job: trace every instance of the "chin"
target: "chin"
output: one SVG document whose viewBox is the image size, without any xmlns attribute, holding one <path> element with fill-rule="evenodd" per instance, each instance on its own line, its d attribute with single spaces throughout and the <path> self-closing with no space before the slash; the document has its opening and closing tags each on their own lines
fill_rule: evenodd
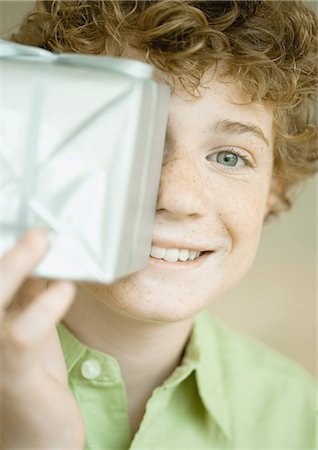
<svg viewBox="0 0 318 450">
<path fill-rule="evenodd" d="M 167 323 L 178 322 L 194 318 L 198 313 L 207 308 L 216 300 L 239 282 L 248 272 L 254 259 L 255 251 L 241 253 L 237 253 L 235 258 L 210 259 L 196 269 L 187 271 L 177 270 L 148 267 L 121 280 L 111 285 L 92 284 L 89 289 L 99 301 L 116 313 L 137 320 L 150 322 Z"/>
<path fill-rule="evenodd" d="M 157 283 L 152 279 L 147 279 L 141 272 L 130 276 L 118 282 L 108 286 L 102 285 L 95 285 L 89 288 L 99 300 L 101 302 L 115 312 L 130 318 L 149 322 L 166 323 L 178 322 L 194 318 L 199 312 L 205 309 L 215 300 L 231 287 L 210 276 L 208 285 L 205 278 L 205 283 L 200 280 L 192 281 L 191 283 L 179 282 L 172 283 L 166 282 Z"/>
</svg>

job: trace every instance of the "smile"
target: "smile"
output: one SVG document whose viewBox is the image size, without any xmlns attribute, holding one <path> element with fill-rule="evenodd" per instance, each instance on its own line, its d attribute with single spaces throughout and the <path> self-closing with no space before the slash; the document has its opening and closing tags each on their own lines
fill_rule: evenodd
<svg viewBox="0 0 318 450">
<path fill-rule="evenodd" d="M 192 259 L 188 259 L 184 261 L 178 258 L 171 261 L 166 259 L 155 257 L 151 255 L 149 259 L 149 264 L 153 266 L 157 266 L 159 268 L 172 270 L 170 269 L 182 269 L 193 268 L 200 266 L 213 252 L 208 251 L 206 252 L 196 252 L 200 255 Z"/>
<path fill-rule="evenodd" d="M 203 252 L 195 250 L 184 249 L 166 248 L 159 247 L 155 246 L 152 246 L 150 252 L 150 256 L 157 259 L 162 259 L 169 262 L 175 262 L 179 261 L 184 262 L 191 260 L 191 261 L 197 259 Z"/>
</svg>

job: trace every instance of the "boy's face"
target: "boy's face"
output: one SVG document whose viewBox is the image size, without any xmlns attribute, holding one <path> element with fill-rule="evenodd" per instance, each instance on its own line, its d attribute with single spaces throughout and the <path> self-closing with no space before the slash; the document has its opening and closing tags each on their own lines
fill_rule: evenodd
<svg viewBox="0 0 318 450">
<path fill-rule="evenodd" d="M 267 207 L 272 171 L 273 150 L 272 121 L 272 110 L 260 104 L 246 104 L 246 99 L 234 82 L 224 84 L 211 79 L 201 98 L 196 101 L 180 90 L 171 97 L 165 152 L 153 239 L 153 243 L 156 247 L 210 251 L 194 261 L 182 262 L 168 262 L 162 259 L 150 258 L 148 267 L 110 286 L 91 284 L 86 285 L 101 301 L 122 314 L 145 320 L 158 321 L 174 321 L 192 317 L 240 280 L 249 270 L 256 252 Z"/>
</svg>

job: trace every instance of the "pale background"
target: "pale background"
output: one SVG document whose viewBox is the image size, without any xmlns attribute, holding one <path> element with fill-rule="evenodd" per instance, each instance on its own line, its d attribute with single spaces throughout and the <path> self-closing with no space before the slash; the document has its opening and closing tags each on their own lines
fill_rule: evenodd
<svg viewBox="0 0 318 450">
<path fill-rule="evenodd" d="M 312 180 L 304 186 L 292 211 L 266 225 L 257 257 L 253 267 L 248 276 L 230 293 L 222 297 L 209 309 L 236 330 L 244 331 L 301 364 L 311 373 L 315 374 L 317 318 L 316 312 L 317 280 L 314 276 L 317 272 L 317 235 L 316 230 L 317 218 L 317 183 Z M 33 3 L 29 1 L 0 0 L 0 35 L 16 26 L 25 12 L 29 10 Z M 308 2 L 313 6 L 318 4 L 315 2 Z"/>
</svg>

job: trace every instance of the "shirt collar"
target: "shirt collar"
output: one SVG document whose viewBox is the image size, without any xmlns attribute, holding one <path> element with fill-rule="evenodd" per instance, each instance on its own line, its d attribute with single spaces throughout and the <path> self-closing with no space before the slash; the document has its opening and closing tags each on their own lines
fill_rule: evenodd
<svg viewBox="0 0 318 450">
<path fill-rule="evenodd" d="M 164 386 L 171 387 L 178 385 L 194 371 L 198 388 L 199 395 L 204 406 L 211 417 L 219 426 L 225 436 L 230 439 L 231 437 L 231 430 L 229 406 L 224 382 L 225 378 L 223 371 L 221 341 L 221 327 L 217 320 L 212 318 L 210 314 L 206 312 L 201 312 L 196 317 L 194 321 L 194 326 L 181 363 L 164 383 Z M 58 334 L 60 338 L 68 374 L 89 349 L 92 352 L 97 352 L 82 344 L 61 322 L 57 327 Z M 104 357 L 115 362 L 114 358 L 109 355 L 103 354 Z"/>
<path fill-rule="evenodd" d="M 230 440 L 232 436 L 229 401 L 226 390 L 224 367 L 222 360 L 222 356 L 224 352 L 221 347 L 222 339 L 222 327 L 219 321 L 215 319 L 208 312 L 204 311 L 196 315 L 191 341 L 189 345 L 194 347 L 191 351 L 192 355 L 197 354 L 196 378 L 199 392 L 202 401 L 210 415 L 218 424 L 226 437 Z"/>
<path fill-rule="evenodd" d="M 63 352 L 67 370 L 68 375 L 69 374 L 78 361 L 82 358 L 86 351 L 87 347 L 80 342 L 61 322 L 57 326 L 57 330 Z"/>
</svg>

